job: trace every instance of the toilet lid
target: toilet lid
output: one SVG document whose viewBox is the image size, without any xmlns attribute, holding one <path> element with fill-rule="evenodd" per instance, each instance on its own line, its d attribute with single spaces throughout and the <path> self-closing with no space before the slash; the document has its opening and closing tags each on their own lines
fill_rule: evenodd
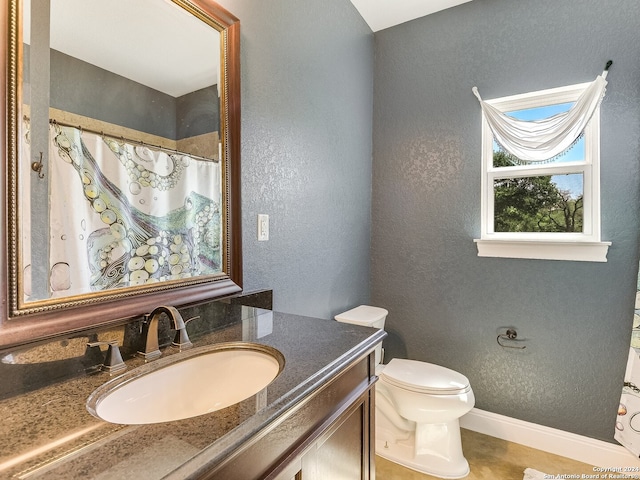
<svg viewBox="0 0 640 480">
<path fill-rule="evenodd" d="M 470 390 L 469 380 L 463 375 L 453 370 L 440 366 L 423 362 L 411 360 L 393 358 L 385 367 L 380 376 L 385 381 L 390 384 L 409 390 L 420 393 L 449 395 L 467 392 Z"/>
</svg>

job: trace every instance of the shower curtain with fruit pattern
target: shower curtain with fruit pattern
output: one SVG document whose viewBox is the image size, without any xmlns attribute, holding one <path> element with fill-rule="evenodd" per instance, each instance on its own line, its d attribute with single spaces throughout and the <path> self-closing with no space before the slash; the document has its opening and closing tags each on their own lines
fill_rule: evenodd
<svg viewBox="0 0 640 480">
<path fill-rule="evenodd" d="M 50 127 L 49 200 L 50 215 L 49 250 L 50 296 L 64 296 L 220 272 L 222 263 L 220 210 L 221 200 L 221 163 L 145 145 L 128 143 L 123 139 L 112 138 L 53 123 Z"/>
<path fill-rule="evenodd" d="M 640 457 L 640 274 L 637 283 L 637 289 L 631 342 L 622 392 L 615 428 L 614 438 L 632 452 L 636 457 Z"/>
</svg>

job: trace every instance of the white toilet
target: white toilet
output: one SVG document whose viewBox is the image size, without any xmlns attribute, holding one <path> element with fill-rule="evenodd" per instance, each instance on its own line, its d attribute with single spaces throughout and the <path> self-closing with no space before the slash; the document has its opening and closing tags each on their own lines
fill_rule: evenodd
<svg viewBox="0 0 640 480">
<path fill-rule="evenodd" d="M 417 471 L 443 478 L 462 478 L 469 474 L 469 465 L 463 454 L 460 435 L 459 418 L 474 408 L 475 398 L 468 380 L 465 376 L 451 369 L 423 362 L 394 358 L 386 365 L 382 364 L 382 349 L 380 345 L 376 349 L 376 373 L 380 379 L 376 385 L 376 454 Z M 336 316 L 336 321 L 383 329 L 388 311 L 378 307 L 362 305 Z"/>
</svg>

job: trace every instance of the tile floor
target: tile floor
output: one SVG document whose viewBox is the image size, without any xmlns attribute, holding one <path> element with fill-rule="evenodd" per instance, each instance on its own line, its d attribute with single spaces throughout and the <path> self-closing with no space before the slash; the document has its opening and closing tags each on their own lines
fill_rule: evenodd
<svg viewBox="0 0 640 480">
<path fill-rule="evenodd" d="M 571 474 L 593 474 L 593 467 L 589 465 L 521 445 L 471 431 L 462 429 L 462 440 L 464 453 L 470 465 L 470 473 L 464 480 L 522 480 L 525 468 L 532 468 L 541 472 L 554 475 Z M 439 480 L 435 477 L 416 472 L 388 461 L 376 455 L 376 480 Z"/>
</svg>

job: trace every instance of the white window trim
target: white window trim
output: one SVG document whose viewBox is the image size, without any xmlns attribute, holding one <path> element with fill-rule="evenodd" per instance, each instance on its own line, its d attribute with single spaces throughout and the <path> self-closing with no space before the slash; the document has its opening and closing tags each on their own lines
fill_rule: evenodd
<svg viewBox="0 0 640 480">
<path fill-rule="evenodd" d="M 482 127 L 481 238 L 474 240 L 480 257 L 490 257 L 605 262 L 610 242 L 601 242 L 600 206 L 600 109 L 599 106 L 585 130 L 585 152 L 586 162 L 569 162 L 538 165 L 527 165 L 495 169 L 490 166 L 489 159 L 493 159 L 493 135 L 483 114 Z M 493 206 L 494 196 L 493 191 L 494 179 L 498 177 L 502 178 L 511 171 L 521 173 L 531 170 L 538 174 L 583 173 L 584 188 L 583 193 L 583 233 L 529 233 L 493 232 L 494 213 Z M 486 101 L 503 111 L 511 111 L 576 101 L 580 94 L 589 84 L 581 84 L 512 96 Z"/>
</svg>

